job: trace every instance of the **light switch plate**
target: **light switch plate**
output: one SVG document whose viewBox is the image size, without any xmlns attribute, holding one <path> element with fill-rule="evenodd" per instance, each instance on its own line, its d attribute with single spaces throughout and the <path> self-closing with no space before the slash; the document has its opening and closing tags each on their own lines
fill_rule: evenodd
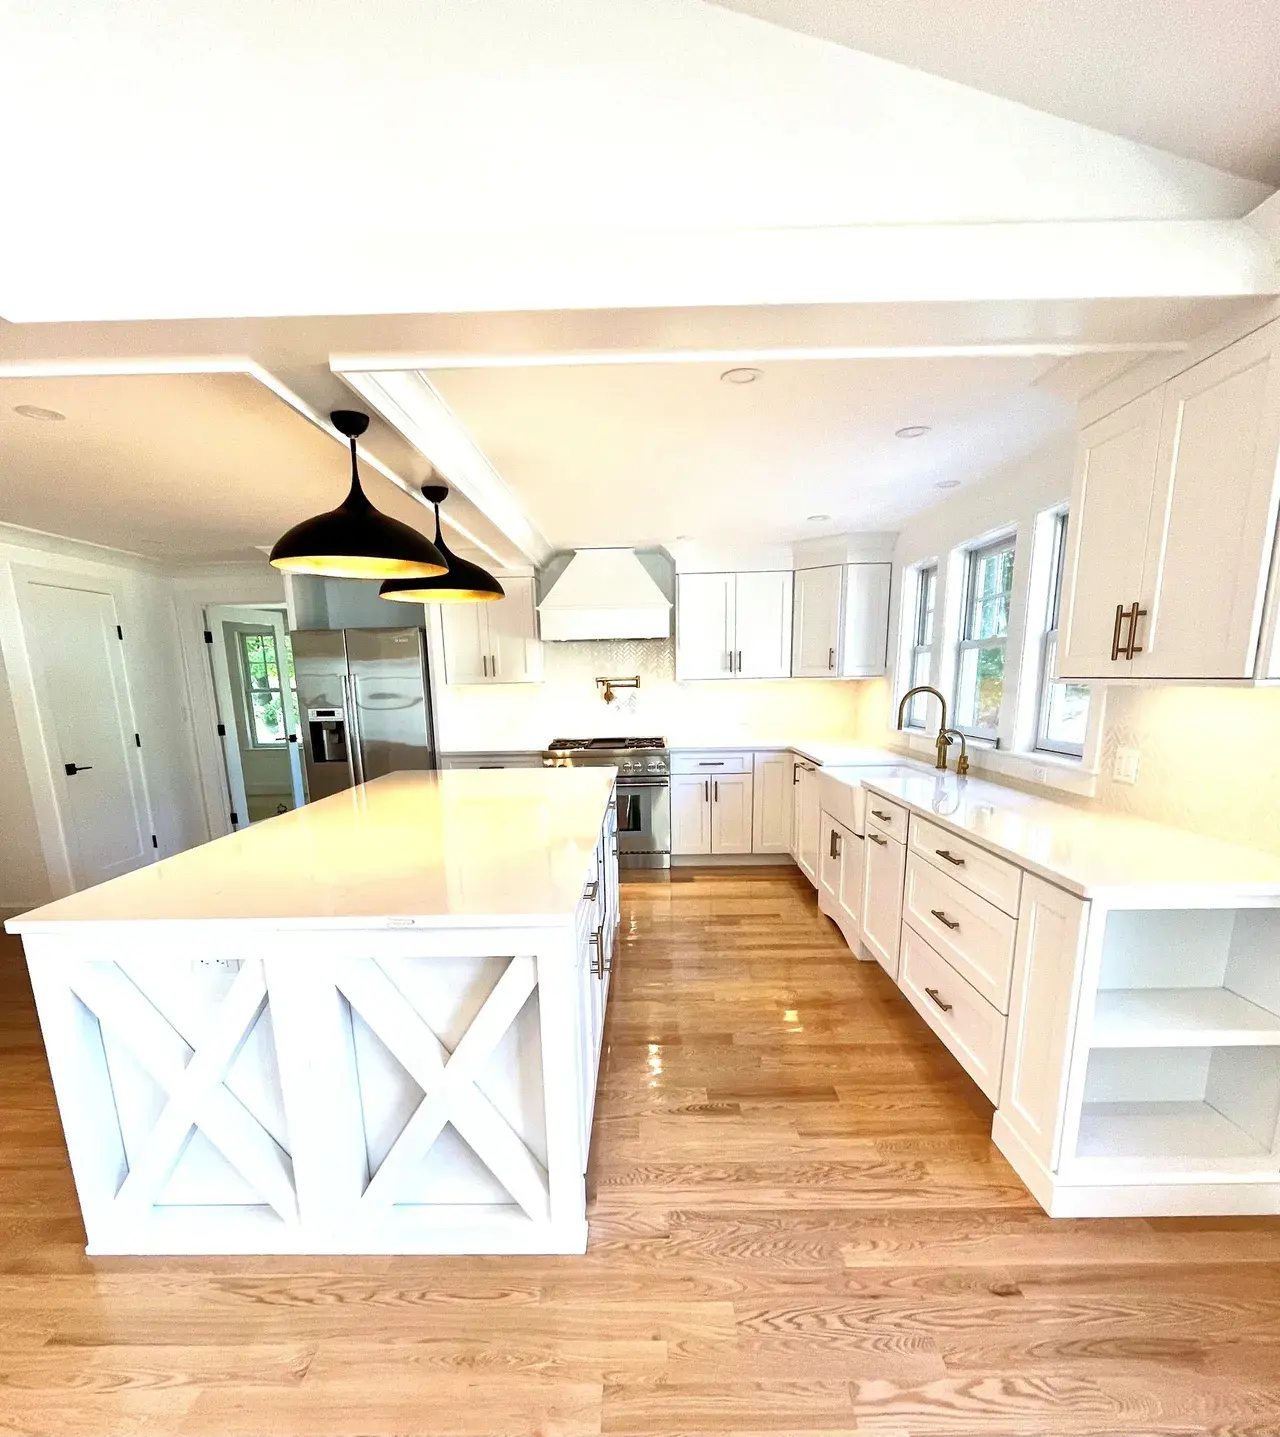
<svg viewBox="0 0 1280 1437">
<path fill-rule="evenodd" d="M 1114 781 L 1125 784 L 1135 784 L 1137 780 L 1140 751 L 1136 748 L 1117 748 L 1113 761 L 1112 774 Z"/>
</svg>

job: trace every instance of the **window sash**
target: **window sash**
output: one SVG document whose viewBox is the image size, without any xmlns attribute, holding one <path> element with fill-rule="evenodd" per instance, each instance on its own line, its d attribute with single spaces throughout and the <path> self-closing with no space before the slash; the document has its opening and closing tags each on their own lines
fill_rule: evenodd
<svg viewBox="0 0 1280 1437">
<path fill-rule="evenodd" d="M 982 651 L 998 651 L 1002 654 L 1000 708 L 1002 713 L 1007 697 L 1004 684 L 1007 655 L 1008 623 L 1013 564 L 1016 560 L 1016 537 L 1005 537 L 968 551 L 966 557 L 961 635 L 957 645 L 955 683 L 953 700 L 954 726 L 968 738 L 998 744 L 1000 712 L 994 725 L 965 722 L 960 710 L 966 671 L 966 656 L 971 651 L 975 651 L 975 671 Z M 1006 566 L 1001 564 L 999 586 L 982 595 L 977 592 L 978 578 L 985 561 L 1002 559 L 1006 554 L 1010 556 L 1007 584 L 1004 571 Z M 999 618 L 991 624 L 982 622 L 992 610 Z M 979 636 L 983 628 L 990 628 L 995 631 Z"/>
<path fill-rule="evenodd" d="M 280 656 L 277 650 L 274 633 L 261 633 L 241 630 L 238 635 L 238 647 L 241 666 L 247 734 L 250 746 L 255 749 L 280 748 L 288 742 L 283 730 L 286 726 L 283 687 L 280 678 Z M 274 697 L 280 715 L 281 737 L 264 736 L 260 728 L 259 702 L 265 698 L 269 702 Z M 266 674 L 265 682 L 258 682 L 255 678 L 250 653 L 250 640 L 255 640 L 263 651 L 263 664 Z M 269 642 L 272 657 L 268 660 L 265 651 Z"/>
<path fill-rule="evenodd" d="M 938 568 L 937 564 L 917 569 L 915 614 L 913 624 L 913 640 L 908 659 L 908 689 L 930 681 L 937 594 Z M 904 722 L 904 728 L 923 730 L 926 722 L 924 695 L 918 695 L 909 703 Z"/>
</svg>

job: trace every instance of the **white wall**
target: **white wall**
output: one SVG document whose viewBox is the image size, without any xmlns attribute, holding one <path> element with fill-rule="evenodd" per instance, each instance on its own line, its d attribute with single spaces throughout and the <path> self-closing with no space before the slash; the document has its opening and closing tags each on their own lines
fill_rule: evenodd
<svg viewBox="0 0 1280 1437">
<path fill-rule="evenodd" d="M 21 911 L 68 889 L 70 880 L 53 785 L 42 737 L 29 654 L 18 608 L 18 592 L 25 571 L 36 569 L 75 579 L 88 579 L 114 594 L 125 638 L 125 667 L 137 726 L 142 739 L 141 762 L 161 858 L 211 837 L 206 788 L 201 772 L 200 749 L 212 760 L 211 786 L 215 795 L 223 781 L 213 727 L 212 689 L 203 642 L 202 608 L 206 602 L 283 601 L 281 578 L 268 565 L 230 566 L 175 577 L 150 561 L 114 551 L 0 525 L 0 725 L 6 738 L 0 746 L 0 910 Z"/>
</svg>

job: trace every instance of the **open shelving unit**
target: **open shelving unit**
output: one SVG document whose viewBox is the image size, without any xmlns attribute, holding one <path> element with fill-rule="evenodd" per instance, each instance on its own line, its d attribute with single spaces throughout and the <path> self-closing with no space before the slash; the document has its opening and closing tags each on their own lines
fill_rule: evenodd
<svg viewBox="0 0 1280 1437">
<path fill-rule="evenodd" d="M 1241 1180 L 1280 1177 L 1280 910 L 1268 908 L 1196 910 L 1115 910 L 1108 917 L 1087 1048 L 1079 1121 L 1068 1165 L 1078 1177 L 1110 1181 L 1172 1179 Z"/>
</svg>

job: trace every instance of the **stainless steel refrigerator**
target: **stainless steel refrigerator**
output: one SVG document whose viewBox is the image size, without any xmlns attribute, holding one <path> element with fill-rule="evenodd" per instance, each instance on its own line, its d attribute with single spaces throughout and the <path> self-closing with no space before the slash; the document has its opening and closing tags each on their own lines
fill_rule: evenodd
<svg viewBox="0 0 1280 1437">
<path fill-rule="evenodd" d="M 424 630 L 413 628 L 350 630 L 295 630 L 291 634 L 308 799 L 312 801 L 394 771 L 436 769 L 429 677 Z"/>
</svg>

